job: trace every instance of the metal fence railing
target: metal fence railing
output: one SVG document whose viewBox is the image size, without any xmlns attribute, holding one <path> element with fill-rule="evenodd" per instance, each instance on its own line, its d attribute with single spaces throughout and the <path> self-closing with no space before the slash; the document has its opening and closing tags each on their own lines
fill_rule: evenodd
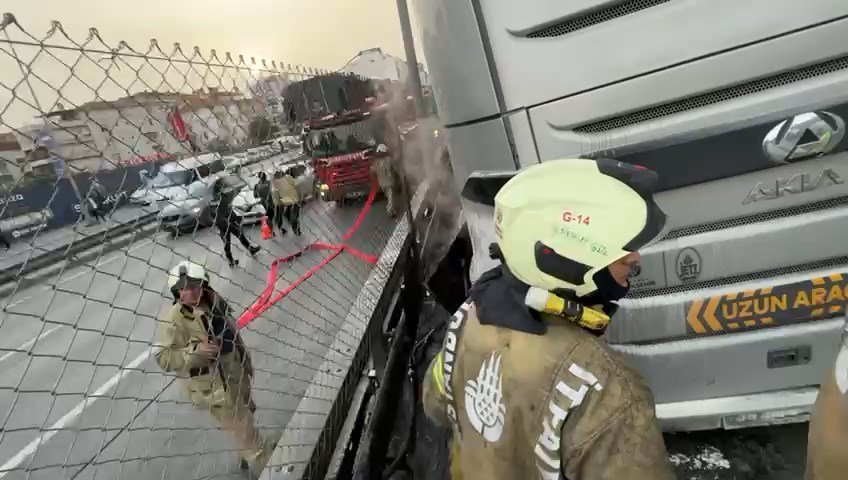
<svg viewBox="0 0 848 480">
<path fill-rule="evenodd" d="M 391 194 L 369 167 L 393 152 L 379 113 L 367 113 L 374 86 L 368 80 L 302 67 L 180 47 L 166 49 L 153 40 L 143 48 L 106 42 L 94 28 L 85 39 L 74 39 L 55 21 L 44 35 L 35 35 L 7 13 L 0 24 L 0 232 L 8 247 L 0 256 L 0 479 L 36 478 L 189 479 L 240 476 L 240 459 L 269 461 L 266 472 L 303 475 L 321 471 L 369 351 L 363 340 L 374 316 L 385 310 L 387 284 L 397 289 L 397 263 L 408 243 L 408 225 L 388 215 L 384 197 Z M 169 269 L 186 260 L 202 265 L 210 276 L 209 284 L 231 307 L 230 323 L 217 323 L 214 309 L 205 319 L 177 306 L 167 282 Z M 247 353 L 225 347 L 236 323 Z M 218 353 L 196 363 L 198 344 L 217 345 Z M 270 200 L 257 185 L 263 171 L 272 181 Z M 234 214 L 223 214 L 221 192 Z"/>
</svg>

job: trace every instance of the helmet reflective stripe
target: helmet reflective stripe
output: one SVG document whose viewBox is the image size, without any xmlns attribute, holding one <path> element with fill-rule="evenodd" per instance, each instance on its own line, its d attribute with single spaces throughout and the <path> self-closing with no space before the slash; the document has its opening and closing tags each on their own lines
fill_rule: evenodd
<svg viewBox="0 0 848 480">
<path fill-rule="evenodd" d="M 171 269 L 168 278 L 168 289 L 173 290 L 176 288 L 181 288 L 185 285 L 178 285 L 178 284 L 182 278 L 184 284 L 186 280 L 194 280 L 209 283 L 209 276 L 205 269 L 202 265 L 188 261 L 182 261 Z"/>
<path fill-rule="evenodd" d="M 598 289 L 591 277 L 598 271 L 646 243 L 660 232 L 665 222 L 665 216 L 652 200 L 657 174 L 645 169 L 610 160 L 571 159 L 550 161 L 529 167 L 517 173 L 503 185 L 495 196 L 494 228 L 500 250 L 510 271 L 524 283 L 547 290 L 569 289 L 581 296 Z"/>
</svg>

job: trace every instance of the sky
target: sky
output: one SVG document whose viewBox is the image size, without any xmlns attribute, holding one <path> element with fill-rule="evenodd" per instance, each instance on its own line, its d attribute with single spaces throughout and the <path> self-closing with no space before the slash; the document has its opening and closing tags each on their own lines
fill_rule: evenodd
<svg viewBox="0 0 848 480">
<path fill-rule="evenodd" d="M 362 50 L 379 46 L 384 52 L 403 58 L 404 53 L 395 0 L 33 0 L 1 0 L 0 12 L 11 12 L 23 29 L 39 39 L 50 29 L 51 20 L 59 20 L 69 36 L 81 44 L 88 35 L 90 27 L 95 27 L 107 45 L 116 46 L 121 39 L 138 51 L 146 52 L 151 38 L 155 37 L 163 51 L 171 53 L 174 42 L 180 42 L 184 51 L 190 54 L 196 45 L 204 55 L 215 48 L 222 60 L 224 52 L 269 60 L 330 70 L 338 69 Z M 49 111 L 60 108 L 55 102 L 80 104 L 94 99 L 92 92 L 74 79 L 67 84 L 69 68 L 80 54 L 73 52 L 53 51 L 59 58 L 41 54 L 36 58 L 37 49 L 17 46 L 14 54 L 26 63 L 33 58 L 31 81 L 24 83 L 19 63 L 5 51 L 0 56 L 0 132 L 30 122 L 38 110 Z M 130 60 L 121 70 L 111 69 L 109 75 L 117 82 L 106 82 L 98 91 L 102 99 L 113 99 L 124 95 L 126 91 L 153 90 L 137 83 L 132 69 L 141 65 Z M 93 62 L 83 62 L 76 67 L 76 76 L 91 85 L 100 85 L 103 80 L 102 64 L 94 56 Z M 67 97 L 64 101 L 50 89 L 60 84 Z M 9 27 L 14 40 L 27 39 L 13 27 Z M 157 79 L 147 68 L 145 80 L 154 85 Z M 46 43 L 67 44 L 57 34 Z M 40 101 L 37 109 L 30 90 Z M 6 37 L 0 34 L 0 46 Z M 425 61 L 418 48 L 420 62 Z M 17 85 L 14 95 L 10 91 Z"/>
<path fill-rule="evenodd" d="M 151 37 L 156 37 L 162 47 L 179 41 L 184 47 L 198 45 L 205 51 L 215 47 L 219 52 L 227 51 L 323 68 L 339 68 L 359 51 L 378 46 L 388 53 L 403 57 L 403 48 L 395 0 L 82 0 L 2 0 L 0 10 L 13 13 L 21 25 L 30 30 L 41 33 L 48 29 L 50 20 L 59 20 L 71 36 L 77 38 L 86 37 L 89 27 L 95 26 L 107 42 L 127 41 L 132 46 L 146 46 Z"/>
</svg>

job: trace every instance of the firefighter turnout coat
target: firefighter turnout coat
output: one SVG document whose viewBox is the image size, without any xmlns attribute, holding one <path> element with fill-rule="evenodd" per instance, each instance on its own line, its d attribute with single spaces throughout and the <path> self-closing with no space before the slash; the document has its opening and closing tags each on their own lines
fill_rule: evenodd
<svg viewBox="0 0 848 480">
<path fill-rule="evenodd" d="M 261 469 L 268 455 L 254 424 L 254 412 L 256 408 L 251 396 L 252 363 L 226 303 L 219 295 L 213 294 L 211 312 L 200 308 L 187 307 L 177 302 L 159 319 L 155 358 L 163 370 L 175 373 L 183 385 L 186 395 L 196 407 L 209 411 L 220 427 L 232 437 L 238 448 L 240 456 L 254 468 Z M 217 359 L 210 359 L 195 352 L 201 339 L 218 344 L 221 352 Z"/>
<path fill-rule="evenodd" d="M 296 185 L 295 179 L 289 175 L 285 175 L 280 178 L 275 178 L 271 181 L 272 189 L 272 199 L 274 204 L 278 206 L 287 206 L 297 204 L 301 201 Z"/>
<path fill-rule="evenodd" d="M 670 480 L 674 478 L 655 414 L 652 395 L 640 376 L 628 367 L 601 339 L 558 317 L 539 317 L 547 332 L 539 335 L 499 326 L 480 324 L 474 303 L 465 303 L 451 319 L 442 349 L 432 361 L 423 384 L 423 401 L 426 414 L 438 423 L 453 428 L 451 469 L 453 480 L 545 479 L 594 480 Z"/>
</svg>

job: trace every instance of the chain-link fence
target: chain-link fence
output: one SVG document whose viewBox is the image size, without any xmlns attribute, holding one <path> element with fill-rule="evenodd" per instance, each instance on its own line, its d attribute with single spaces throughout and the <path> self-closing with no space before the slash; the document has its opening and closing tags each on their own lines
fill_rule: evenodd
<svg viewBox="0 0 848 480">
<path fill-rule="evenodd" d="M 348 374 L 362 369 L 368 352 L 362 341 L 375 310 L 384 309 L 386 284 L 397 277 L 396 263 L 407 240 L 407 224 L 391 215 L 403 210 L 392 161 L 401 145 L 378 108 L 384 88 L 352 76 L 180 47 L 166 49 L 153 39 L 146 48 L 109 44 L 94 30 L 77 42 L 55 21 L 45 35 L 35 36 L 6 13 L 0 26 L 0 228 L 3 237 L 0 333 L 0 479 L 175 478 L 239 478 L 243 467 L 299 476 L 330 448 L 351 388 Z M 191 308 L 176 302 L 167 272 L 184 260 L 200 266 L 210 275 L 208 286 L 229 304 L 229 316 L 207 289 Z M 188 277 L 197 276 L 193 266 L 185 268 Z"/>
</svg>

